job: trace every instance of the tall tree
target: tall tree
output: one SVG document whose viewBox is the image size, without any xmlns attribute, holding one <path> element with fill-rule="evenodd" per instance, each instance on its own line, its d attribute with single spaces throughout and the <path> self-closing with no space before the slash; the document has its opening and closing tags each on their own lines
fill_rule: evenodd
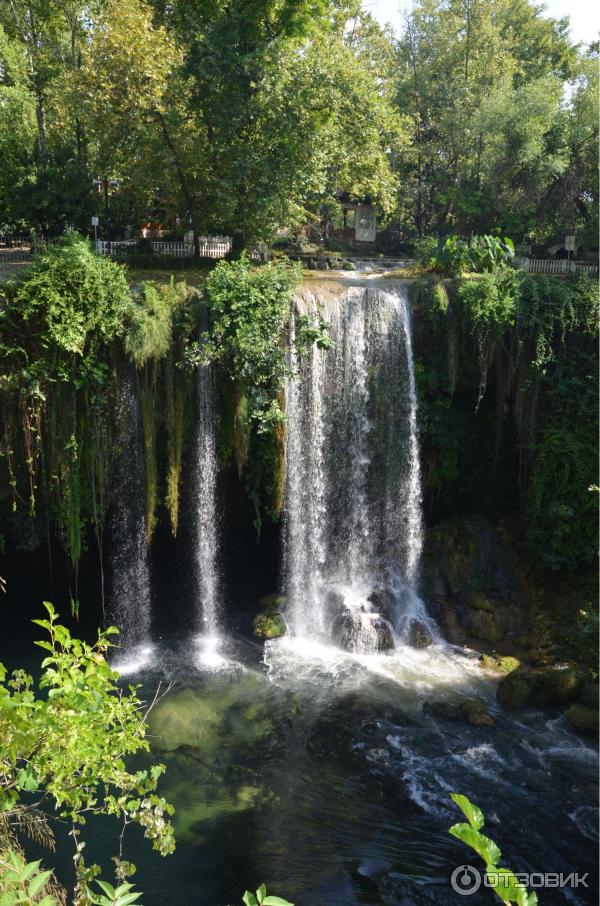
<svg viewBox="0 0 600 906">
<path fill-rule="evenodd" d="M 526 0 L 419 0 L 407 20 L 398 45 L 398 106 L 412 117 L 413 148 L 401 161 L 400 174 L 404 191 L 400 201 L 401 214 L 412 219 L 416 233 L 454 229 L 466 231 L 502 221 L 502 211 L 519 231 L 523 231 L 549 183 L 566 168 L 566 159 L 554 129 L 561 110 L 562 82 L 573 74 L 578 54 L 569 41 L 566 20 L 542 19 L 541 8 Z"/>
</svg>

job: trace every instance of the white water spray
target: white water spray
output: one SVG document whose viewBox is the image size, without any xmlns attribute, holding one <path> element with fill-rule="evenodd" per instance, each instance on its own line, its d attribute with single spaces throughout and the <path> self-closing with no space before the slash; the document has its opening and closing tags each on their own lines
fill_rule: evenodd
<svg viewBox="0 0 600 906">
<path fill-rule="evenodd" d="M 152 653 L 150 642 L 151 620 L 151 591 L 144 507 L 144 472 L 136 374 L 131 367 L 123 375 L 117 403 L 117 419 L 119 427 L 118 455 L 113 487 L 114 507 L 111 520 L 110 548 L 111 552 L 111 581 L 110 608 L 111 620 L 121 630 L 117 642 L 122 651 L 117 660 L 117 667 L 122 673 L 131 672 L 147 663 Z"/>
<path fill-rule="evenodd" d="M 417 428 L 417 404 L 411 335 L 410 308 L 405 288 L 387 292 L 379 288 L 358 287 L 332 298 L 306 294 L 297 299 L 297 314 L 322 315 L 331 323 L 332 351 L 314 349 L 302 360 L 291 350 L 294 375 L 287 384 L 288 423 L 286 456 L 285 569 L 289 621 L 294 635 L 322 642 L 339 641 L 350 650 L 365 653 L 389 646 L 390 629 L 403 640 L 415 618 L 436 630 L 415 590 L 422 545 L 421 494 Z"/>
<path fill-rule="evenodd" d="M 194 482 L 195 526 L 195 572 L 197 592 L 197 625 L 202 634 L 199 641 L 201 662 L 213 667 L 219 658 L 218 647 L 220 628 L 220 595 L 221 577 L 219 571 L 219 546 L 220 522 L 217 501 L 217 480 L 218 466 L 217 455 L 214 369 L 210 366 L 202 366 L 198 369 L 197 390 L 197 413 Z"/>
</svg>

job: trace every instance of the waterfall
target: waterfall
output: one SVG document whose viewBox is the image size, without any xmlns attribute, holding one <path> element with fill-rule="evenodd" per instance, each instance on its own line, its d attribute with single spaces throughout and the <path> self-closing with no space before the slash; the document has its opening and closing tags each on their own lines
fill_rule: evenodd
<svg viewBox="0 0 600 906">
<path fill-rule="evenodd" d="M 285 574 L 288 620 L 292 634 L 325 642 L 335 641 L 354 651 L 367 652 L 394 646 L 394 640 L 406 639 L 414 620 L 431 623 L 415 590 L 422 544 L 421 494 L 417 428 L 417 402 L 412 348 L 410 306 L 405 288 L 388 291 L 362 286 L 333 297 L 303 293 L 296 301 L 296 315 L 316 315 L 319 311 L 331 324 L 332 350 L 314 349 L 299 359 L 291 343 L 292 373 L 287 389 L 286 495 L 285 520 Z"/>
<path fill-rule="evenodd" d="M 220 527 L 217 503 L 217 474 L 218 470 L 216 432 L 215 383 L 214 369 L 210 366 L 202 366 L 198 369 L 197 388 L 197 414 L 194 480 L 195 530 L 195 571 L 197 594 L 197 622 L 203 636 L 205 647 L 214 649 L 220 628 L 220 580 L 218 556 Z"/>
<path fill-rule="evenodd" d="M 111 620 L 121 630 L 117 643 L 126 652 L 128 660 L 138 663 L 148 656 L 151 625 L 151 598 L 148 550 L 146 541 L 144 470 L 136 372 L 132 366 L 123 372 L 117 399 L 118 449 L 112 492 L 113 506 L 110 524 L 110 572 L 111 588 L 109 597 Z"/>
</svg>

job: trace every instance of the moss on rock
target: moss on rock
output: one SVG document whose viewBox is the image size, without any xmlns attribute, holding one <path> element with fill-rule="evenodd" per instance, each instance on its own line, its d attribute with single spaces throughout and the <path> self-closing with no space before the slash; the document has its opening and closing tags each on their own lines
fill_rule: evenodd
<svg viewBox="0 0 600 906">
<path fill-rule="evenodd" d="M 520 661 L 516 657 L 491 655 L 487 654 L 482 654 L 478 662 L 482 668 L 492 670 L 499 673 L 506 674 L 512 673 L 520 667 Z"/>
<path fill-rule="evenodd" d="M 269 639 L 277 638 L 283 636 L 286 632 L 286 626 L 283 617 L 278 613 L 272 613 L 262 612 L 257 614 L 253 621 L 253 629 L 254 635 L 260 638 Z"/>
<path fill-rule="evenodd" d="M 580 732 L 589 733 L 597 737 L 599 730 L 599 714 L 597 708 L 587 706 L 581 703 L 574 703 L 568 707 L 564 713 L 567 720 L 574 729 Z"/>
<path fill-rule="evenodd" d="M 467 699 L 459 705 L 460 713 L 467 722 L 474 726 L 495 726 L 495 720 L 489 713 L 481 701 L 474 699 Z"/>
<path fill-rule="evenodd" d="M 527 670 L 519 669 L 509 674 L 500 684 L 497 691 L 497 698 L 501 705 L 509 710 L 515 710 L 528 705 L 533 705 L 544 708 L 561 708 L 575 699 L 582 688 L 583 677 L 580 671 L 567 665 L 552 665 L 554 666 Z"/>
</svg>

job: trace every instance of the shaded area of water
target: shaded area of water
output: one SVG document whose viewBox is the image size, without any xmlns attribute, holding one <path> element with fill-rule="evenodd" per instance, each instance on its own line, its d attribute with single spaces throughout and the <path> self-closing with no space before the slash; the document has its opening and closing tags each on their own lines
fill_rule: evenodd
<svg viewBox="0 0 600 906">
<path fill-rule="evenodd" d="M 542 904 L 596 902 L 595 852 L 597 752 L 569 732 L 564 723 L 537 712 L 514 720 L 495 706 L 493 681 L 483 673 L 472 654 L 443 645 L 423 650 L 403 648 L 386 655 L 352 655 L 332 648 L 291 639 L 268 643 L 264 652 L 250 641 L 229 642 L 220 670 L 203 670 L 193 643 L 156 650 L 156 671 L 143 677 L 148 697 L 160 679 L 173 681 L 174 687 L 150 715 L 153 755 L 168 764 L 161 792 L 176 805 L 177 853 L 163 861 L 133 836 L 128 854 L 137 864 L 145 904 L 216 906 L 239 903 L 245 886 L 256 886 L 262 881 L 300 906 L 321 903 L 337 906 L 466 902 L 450 888 L 449 877 L 458 865 L 479 861 L 446 831 L 461 816 L 449 800 L 449 792 L 463 792 L 485 810 L 487 833 L 500 844 L 506 864 L 518 871 L 589 872 L 589 888 L 572 891 L 544 890 Z M 498 722 L 490 728 L 440 722 L 422 712 L 424 701 L 473 696 L 483 699 Z M 490 891 L 480 891 L 467 902 L 493 903 Z"/>
</svg>

